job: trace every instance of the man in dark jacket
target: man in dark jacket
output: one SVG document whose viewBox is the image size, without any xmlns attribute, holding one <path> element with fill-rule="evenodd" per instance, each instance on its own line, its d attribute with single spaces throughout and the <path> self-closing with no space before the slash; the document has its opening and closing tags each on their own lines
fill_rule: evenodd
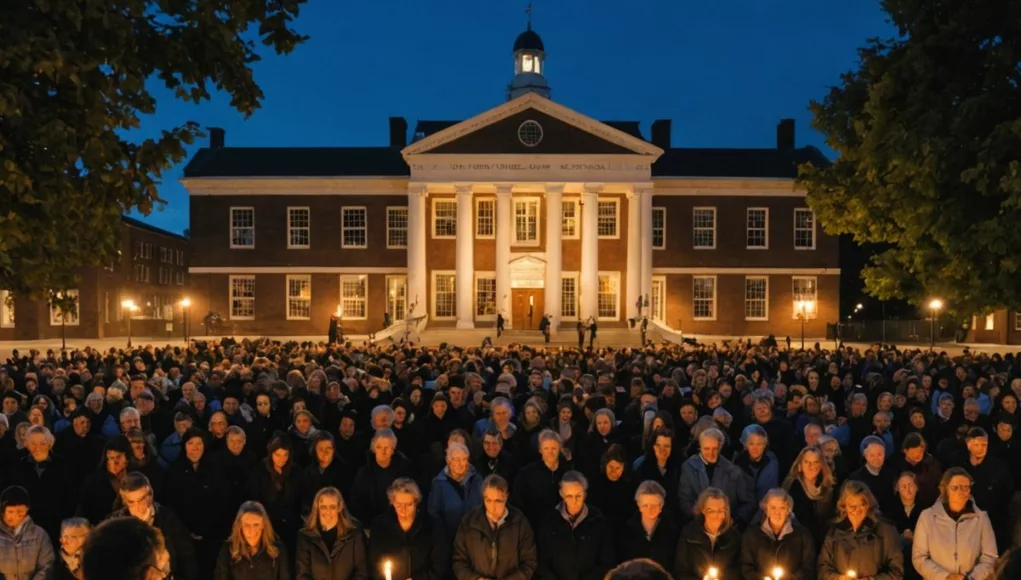
<svg viewBox="0 0 1021 580">
<path fill-rule="evenodd" d="M 989 438 L 985 430 L 978 427 L 970 429 L 965 439 L 968 451 L 968 458 L 962 466 L 972 477 L 974 481 L 972 495 L 977 506 L 988 513 L 996 536 L 999 549 L 1003 551 L 1010 545 L 1011 535 L 1008 506 L 1010 506 L 1014 492 L 1014 483 L 1010 474 L 1009 466 L 1001 460 L 988 454 Z"/>
<path fill-rule="evenodd" d="M 537 529 L 542 517 L 559 502 L 559 483 L 569 467 L 561 455 L 562 446 L 560 436 L 552 430 L 547 429 L 541 432 L 538 437 L 541 459 L 523 467 L 516 476 L 511 501 L 514 506 L 523 511 L 533 529 Z"/>
<path fill-rule="evenodd" d="M 925 508 L 929 507 L 935 502 L 939 495 L 938 486 L 943 470 L 940 464 L 932 455 L 927 453 L 927 444 L 923 436 L 916 432 L 905 436 L 902 446 L 903 451 L 890 458 L 890 463 L 896 475 L 908 471 L 915 474 L 918 491 L 916 498 L 916 504 Z"/>
<path fill-rule="evenodd" d="M 456 580 L 477 580 L 481 578 L 497 578 L 507 580 L 529 580 L 537 569 L 536 545 L 532 530 L 523 513 L 515 508 L 508 506 L 509 492 L 507 481 L 497 475 L 489 475 L 482 484 L 483 505 L 470 510 L 461 521 L 453 544 L 453 570 Z"/>
<path fill-rule="evenodd" d="M 872 490 L 882 513 L 892 513 L 898 506 L 898 501 L 894 493 L 894 488 L 899 472 L 895 472 L 885 463 L 885 446 L 882 440 L 874 436 L 869 436 L 864 439 L 861 445 L 863 458 L 865 462 L 861 467 L 850 474 L 849 479 L 863 482 Z"/>
<path fill-rule="evenodd" d="M 544 515 L 539 528 L 538 543 L 540 548 L 537 577 L 564 580 L 601 579 L 616 563 L 611 525 L 598 508 L 586 504 L 585 500 L 588 483 L 584 475 L 576 471 L 567 471 L 560 482 L 561 503 Z"/>
<path fill-rule="evenodd" d="M 416 580 L 441 580 L 446 578 L 449 567 L 450 541 L 423 508 L 419 507 L 422 502 L 421 493 L 416 484 L 406 478 L 395 482 L 391 488 L 392 508 L 376 518 L 371 524 L 371 535 L 368 547 L 368 561 L 376 566 L 385 561 L 391 562 L 392 567 L 391 574 L 393 578 L 412 578 Z M 405 531 L 404 524 L 408 519 L 412 520 L 409 528 Z"/>
<path fill-rule="evenodd" d="M 26 431 L 25 444 L 28 454 L 16 461 L 10 483 L 24 487 L 35 500 L 32 510 L 33 521 L 46 531 L 51 540 L 52 545 L 58 545 L 62 520 L 71 515 L 73 508 L 74 494 L 67 488 L 68 476 L 64 460 L 52 454 L 51 450 L 54 443 L 54 437 L 45 426 L 33 426 Z"/>
<path fill-rule="evenodd" d="M 390 509 L 387 494 L 388 487 L 398 478 L 404 477 L 414 479 L 414 469 L 411 460 L 396 450 L 397 439 L 391 429 L 380 429 L 372 438 L 370 456 L 366 464 L 359 469 L 352 485 L 351 500 L 348 504 L 354 516 L 363 522 L 371 522 L 379 515 Z"/>
<path fill-rule="evenodd" d="M 482 440 L 482 452 L 473 463 L 477 472 L 483 479 L 492 474 L 497 474 L 509 481 L 513 480 L 514 472 L 513 457 L 504 447 L 504 439 L 498 431 L 489 428 L 484 434 Z"/>
<path fill-rule="evenodd" d="M 198 576 L 196 556 L 192 539 L 187 529 L 178 517 L 169 509 L 154 502 L 151 484 L 145 476 L 137 472 L 133 472 L 126 475 L 120 483 L 120 498 L 125 507 L 112 513 L 110 518 L 133 517 L 147 523 L 162 533 L 170 557 L 169 566 L 174 580 L 196 580 Z M 86 563 L 88 560 L 88 553 L 86 553 Z"/>
</svg>

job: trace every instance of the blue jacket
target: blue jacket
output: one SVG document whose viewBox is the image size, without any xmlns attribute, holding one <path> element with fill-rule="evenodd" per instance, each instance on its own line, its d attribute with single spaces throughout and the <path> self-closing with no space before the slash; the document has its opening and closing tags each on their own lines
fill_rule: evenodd
<svg viewBox="0 0 1021 580">
<path fill-rule="evenodd" d="M 754 486 L 754 499 L 757 505 L 769 490 L 780 486 L 778 457 L 770 450 L 766 450 L 763 460 L 758 466 L 753 466 L 748 463 L 746 454 L 742 452 L 735 460 L 735 464 L 752 479 Z"/>
<path fill-rule="evenodd" d="M 727 494 L 734 519 L 745 525 L 749 522 L 755 510 L 753 484 L 751 478 L 729 460 L 719 456 L 711 482 L 708 477 L 705 464 L 698 453 L 685 461 L 682 466 L 678 488 L 678 496 L 682 517 L 689 519 L 693 517 L 694 507 L 700 494 L 710 486 L 715 487 Z"/>
<path fill-rule="evenodd" d="M 179 433 L 175 431 L 164 440 L 160 447 L 159 454 L 159 461 L 164 470 L 175 461 L 180 455 L 183 446 Z"/>
<path fill-rule="evenodd" d="M 439 526 L 446 537 L 452 542 L 463 515 L 475 507 L 482 505 L 482 493 L 481 486 L 483 478 L 478 474 L 473 466 L 469 465 L 469 470 L 464 480 L 464 498 L 460 495 L 454 485 L 448 478 L 445 467 L 433 480 L 428 497 L 427 512 Z"/>
<path fill-rule="evenodd" d="M 112 439 L 122 435 L 121 429 L 117 418 L 115 418 L 113 414 L 108 414 L 106 419 L 101 428 L 101 435 L 107 439 Z"/>
</svg>

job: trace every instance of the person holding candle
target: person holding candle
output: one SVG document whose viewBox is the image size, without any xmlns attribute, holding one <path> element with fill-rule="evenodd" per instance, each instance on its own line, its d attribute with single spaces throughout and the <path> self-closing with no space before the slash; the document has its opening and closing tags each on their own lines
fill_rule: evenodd
<svg viewBox="0 0 1021 580">
<path fill-rule="evenodd" d="M 482 484 L 483 505 L 470 510 L 461 521 L 454 541 L 452 562 L 454 575 L 457 580 L 468 580 L 491 579 L 530 580 L 537 568 L 536 544 L 532 530 L 523 513 L 516 508 L 508 506 L 509 488 L 507 481 L 496 474 L 487 477 Z"/>
<path fill-rule="evenodd" d="M 819 580 L 902 580 L 904 576 L 903 556 L 901 551 L 900 536 L 894 526 L 879 518 L 877 501 L 865 483 L 850 479 L 842 485 L 837 505 L 838 519 L 828 532 L 819 555 Z"/>
<path fill-rule="evenodd" d="M 698 439 L 699 453 L 685 461 L 682 465 L 678 489 L 679 504 L 682 518 L 689 518 L 695 516 L 694 508 L 698 498 L 703 491 L 710 486 L 715 487 L 728 495 L 734 519 L 741 525 L 746 524 L 751 518 L 754 509 L 753 484 L 743 471 L 721 455 L 725 437 L 721 431 L 715 428 L 709 428 L 700 434 Z"/>
<path fill-rule="evenodd" d="M 372 523 L 368 551 L 371 574 L 373 578 L 388 580 L 402 580 L 410 578 L 417 580 L 441 580 L 448 569 L 450 538 L 446 537 L 441 526 L 427 513 L 420 509 L 422 494 L 417 484 L 409 478 L 399 478 L 389 487 L 388 494 L 392 509 L 377 517 Z M 386 576 L 388 563 L 390 575 Z"/>
<path fill-rule="evenodd" d="M 295 580 L 318 580 L 326 578 L 333 580 L 367 580 L 369 576 L 366 558 L 365 537 L 361 524 L 351 516 L 340 491 L 332 486 L 320 490 L 314 498 L 311 511 L 306 519 L 304 528 L 299 532 L 296 545 Z"/>
<path fill-rule="evenodd" d="M 617 563 L 610 522 L 597 507 L 590 506 L 585 502 L 588 483 L 584 475 L 577 471 L 567 471 L 560 482 L 560 494 L 562 501 L 554 509 L 547 512 L 541 520 L 537 537 L 539 556 L 536 574 L 540 579 L 579 580 L 585 578 L 601 578 Z"/>
<path fill-rule="evenodd" d="M 901 535 L 902 549 L 905 560 L 905 579 L 910 580 L 916 580 L 920 577 L 915 570 L 911 559 L 913 536 L 920 514 L 923 508 L 918 502 L 919 490 L 917 483 L 917 477 L 912 471 L 906 471 L 901 474 L 896 483 L 895 490 L 899 503 L 896 509 L 886 515 L 895 526 Z"/>
<path fill-rule="evenodd" d="M 741 540 L 741 535 L 733 525 L 731 517 L 728 496 L 722 491 L 712 486 L 701 493 L 695 507 L 696 518 L 683 528 L 677 544 L 677 558 L 673 569 L 675 580 L 712 580 L 738 577 Z"/>
<path fill-rule="evenodd" d="M 274 532 L 268 513 L 260 503 L 248 500 L 242 504 L 235 518 L 230 536 L 222 545 L 216 564 L 214 575 L 215 580 L 290 580 L 290 565 L 285 548 Z"/>
<path fill-rule="evenodd" d="M 638 558 L 647 558 L 653 560 L 668 570 L 672 570 L 677 552 L 677 542 L 680 532 L 669 513 L 663 510 L 666 503 L 666 492 L 660 484 L 654 481 L 644 481 L 638 487 L 633 499 L 639 510 L 628 519 L 623 529 L 617 536 L 617 558 L 622 561 Z"/>
<path fill-rule="evenodd" d="M 971 476 L 963 468 L 955 467 L 945 471 L 940 483 L 940 498 L 934 505 L 922 511 L 915 529 L 912 551 L 912 561 L 919 574 L 926 580 L 982 580 L 992 577 L 998 554 L 993 528 L 987 513 L 977 507 L 971 494 L 973 483 Z M 1005 511 L 1007 506 L 999 506 Z"/>
<path fill-rule="evenodd" d="M 744 580 L 760 580 L 766 576 L 776 580 L 775 567 L 781 571 L 782 580 L 814 580 L 816 576 L 816 548 L 811 532 L 794 518 L 794 501 L 785 489 L 777 488 L 767 492 L 760 503 L 761 518 L 753 521 L 742 537 L 740 558 L 741 576 Z"/>
<path fill-rule="evenodd" d="M 832 465 L 818 447 L 807 447 L 798 454 L 783 485 L 793 499 L 793 509 L 796 520 L 809 529 L 818 549 L 826 535 L 828 523 L 835 513 L 835 496 L 836 479 L 832 471 Z"/>
</svg>

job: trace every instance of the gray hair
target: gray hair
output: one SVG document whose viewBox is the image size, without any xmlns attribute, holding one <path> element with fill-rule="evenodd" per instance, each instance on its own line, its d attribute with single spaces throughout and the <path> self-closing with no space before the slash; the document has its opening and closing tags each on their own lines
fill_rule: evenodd
<svg viewBox="0 0 1021 580">
<path fill-rule="evenodd" d="M 141 418 L 141 414 L 136 408 L 128 406 L 123 408 L 120 412 L 118 417 L 119 421 L 123 421 L 126 418 L 132 416 L 140 420 Z"/>
<path fill-rule="evenodd" d="M 852 404 L 859 401 L 864 401 L 867 405 L 868 401 L 867 395 L 863 393 L 855 393 L 850 399 Z"/>
<path fill-rule="evenodd" d="M 387 490 L 387 494 L 388 500 L 392 503 L 395 495 L 399 493 L 406 493 L 412 495 L 415 499 L 416 505 L 421 503 L 423 497 L 420 489 L 413 479 L 402 477 L 394 480 Z"/>
<path fill-rule="evenodd" d="M 388 428 L 384 428 L 376 431 L 371 440 L 370 445 L 370 450 L 375 450 L 375 446 L 378 440 L 385 439 L 391 441 L 395 449 L 398 445 L 398 441 L 396 436 L 392 430 Z"/>
<path fill-rule="evenodd" d="M 551 429 L 544 429 L 539 433 L 538 438 L 538 446 L 542 447 L 541 446 L 544 442 L 549 441 L 553 441 L 557 443 L 560 447 L 563 447 L 563 441 L 559 434 Z"/>
<path fill-rule="evenodd" d="M 452 455 L 456 452 L 463 452 L 466 456 L 470 456 L 470 453 L 467 447 L 463 444 L 456 442 L 452 442 L 447 445 L 446 452 L 446 458 L 450 459 Z"/>
<path fill-rule="evenodd" d="M 61 533 L 70 528 L 85 528 L 87 531 L 91 527 L 88 519 L 81 517 L 74 517 L 65 519 L 61 523 Z"/>
<path fill-rule="evenodd" d="M 768 435 L 764 428 L 757 424 L 751 424 L 743 429 L 740 439 L 741 445 L 747 445 L 748 439 L 754 436 L 763 438 L 768 444 Z"/>
<path fill-rule="evenodd" d="M 653 480 L 647 480 L 638 485 L 634 498 L 636 502 L 641 495 L 655 495 L 659 497 L 661 501 L 665 503 L 666 492 L 662 485 Z"/>
<path fill-rule="evenodd" d="M 964 408 L 973 407 L 980 407 L 980 404 L 977 399 L 973 397 L 970 397 L 964 401 Z"/>
<path fill-rule="evenodd" d="M 505 397 L 500 396 L 493 399 L 490 404 L 490 408 L 494 407 L 499 406 L 505 407 L 513 413 L 513 405 L 510 400 Z"/>
<path fill-rule="evenodd" d="M 25 439 L 32 435 L 42 435 L 45 439 L 48 445 L 52 448 L 55 442 L 55 438 L 51 432 L 47 427 L 39 425 L 28 427 L 25 433 Z"/>
<path fill-rule="evenodd" d="M 718 429 L 714 428 L 709 428 L 704 431 L 699 435 L 698 439 L 700 446 L 704 438 L 712 438 L 716 440 L 721 446 L 724 444 L 725 438 L 724 434 Z"/>
<path fill-rule="evenodd" d="M 572 483 L 581 485 L 584 490 L 588 491 L 588 480 L 583 474 L 577 471 L 572 470 L 566 472 L 562 478 L 559 487 L 562 489 L 565 484 L 570 484 Z"/>
<path fill-rule="evenodd" d="M 791 495 L 784 488 L 774 488 L 767 491 L 760 502 L 760 508 L 764 514 L 768 503 L 771 499 L 778 499 L 785 502 L 787 506 L 789 515 L 793 513 L 794 505 L 794 501 Z"/>
<path fill-rule="evenodd" d="M 377 416 L 384 413 L 387 417 L 387 425 L 393 425 L 395 418 L 393 409 L 387 405 L 378 405 L 373 408 L 370 414 L 370 422 L 374 424 Z"/>
<path fill-rule="evenodd" d="M 228 428 L 226 434 L 227 437 L 234 436 L 240 436 L 245 441 L 247 441 L 247 436 L 244 430 L 240 427 L 235 425 Z"/>
</svg>

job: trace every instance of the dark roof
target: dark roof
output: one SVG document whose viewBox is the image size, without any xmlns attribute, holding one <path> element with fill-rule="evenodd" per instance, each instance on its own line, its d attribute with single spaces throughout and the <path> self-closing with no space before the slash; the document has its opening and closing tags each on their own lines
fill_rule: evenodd
<svg viewBox="0 0 1021 580">
<path fill-rule="evenodd" d="M 539 35 L 529 28 L 520 34 L 515 41 L 513 51 L 524 50 L 533 50 L 544 51 L 544 45 Z"/>
<path fill-rule="evenodd" d="M 798 166 L 803 163 L 812 162 L 819 166 L 828 166 L 831 162 L 816 148 L 811 146 L 790 150 L 764 149 L 720 149 L 674 148 L 668 150 L 652 165 L 652 176 L 657 177 L 724 177 L 747 178 L 756 177 L 793 178 L 797 176 Z"/>
<path fill-rule="evenodd" d="M 417 140 L 426 137 L 457 124 L 462 121 L 436 120 L 419 120 L 416 124 L 412 139 Z"/>
<path fill-rule="evenodd" d="M 273 177 L 392 176 L 407 176 L 411 174 L 398 148 L 382 147 L 272 147 L 261 148 L 227 147 L 217 149 L 201 148 L 184 169 L 184 178 L 207 177 Z"/>
<path fill-rule="evenodd" d="M 121 215 L 122 221 L 127 225 L 152 232 L 157 234 L 175 238 L 187 241 L 186 237 L 154 226 L 131 217 Z"/>
</svg>

